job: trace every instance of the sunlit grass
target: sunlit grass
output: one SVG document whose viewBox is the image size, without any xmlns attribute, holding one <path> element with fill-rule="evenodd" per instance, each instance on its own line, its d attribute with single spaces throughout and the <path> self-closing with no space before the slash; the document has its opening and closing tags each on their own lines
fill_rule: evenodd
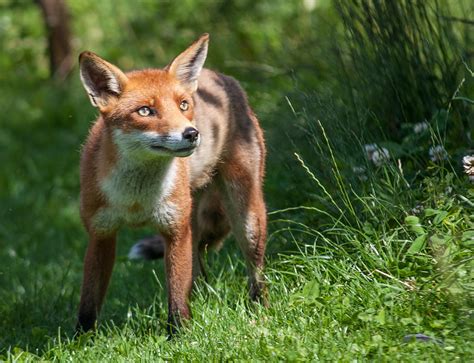
<svg viewBox="0 0 474 363">
<path fill-rule="evenodd" d="M 269 286 L 271 306 L 267 309 L 248 303 L 244 265 L 232 239 L 220 254 L 208 254 L 209 282 L 200 281 L 192 298 L 193 319 L 173 341 L 167 341 L 164 324 L 166 320 L 166 298 L 162 260 L 152 263 L 132 263 L 124 257 L 132 242 L 147 231 L 123 231 L 119 243 L 119 256 L 97 334 L 72 340 L 86 240 L 77 213 L 78 167 L 79 145 L 88 125 L 79 126 L 75 135 L 68 135 L 69 126 L 52 122 L 30 126 L 29 133 L 42 129 L 41 138 L 27 139 L 22 129 L 13 124 L 8 130 L 12 136 L 7 153 L 2 155 L 2 161 L 12 173 L 2 173 L 2 204 L 9 207 L 2 211 L 1 239 L 5 247 L 0 252 L 1 269 L 0 312 L 2 327 L 0 345 L 2 358 L 14 360 L 56 359 L 65 360 L 230 360 L 235 359 L 288 360 L 351 360 L 355 359 L 428 360 L 468 359 L 473 354 L 469 291 L 472 281 L 472 220 L 466 200 L 472 199 L 465 180 L 440 167 L 434 167 L 422 183 L 409 185 L 394 162 L 368 170 L 367 186 L 355 189 L 343 174 L 333 142 L 329 136 L 322 140 L 320 150 L 329 156 L 330 179 L 322 179 L 301 156 L 295 167 L 303 170 L 315 194 L 323 196 L 317 203 L 284 211 L 272 211 L 266 274 Z M 410 252 L 419 231 L 405 219 L 418 204 L 415 223 L 431 238 Z M 404 337 L 422 332 L 433 340 L 427 342 L 405 342 Z M 14 156 L 20 148 L 26 156 L 20 160 Z M 271 193 L 267 199 L 279 198 Z"/>
</svg>

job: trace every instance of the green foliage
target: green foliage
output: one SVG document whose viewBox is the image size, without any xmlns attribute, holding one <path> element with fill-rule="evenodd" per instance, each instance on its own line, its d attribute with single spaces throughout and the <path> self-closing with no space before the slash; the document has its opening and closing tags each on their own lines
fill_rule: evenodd
<svg viewBox="0 0 474 363">
<path fill-rule="evenodd" d="M 355 107 L 369 108 L 376 118 L 381 122 L 381 126 L 396 135 L 403 123 L 417 123 L 431 119 L 438 110 L 447 106 L 461 81 L 460 73 L 463 73 L 462 61 L 469 57 L 471 40 L 470 25 L 456 24 L 452 17 L 451 7 L 465 15 L 471 5 L 464 2 L 449 5 L 438 0 L 427 2 L 421 0 L 413 1 L 383 1 L 361 0 L 353 2 L 338 1 L 338 10 L 345 24 L 348 48 L 341 52 L 342 61 L 345 65 L 346 79 L 351 87 L 348 91 Z M 463 113 L 465 109 L 460 103 L 458 112 Z M 457 128 L 464 127 L 462 123 Z M 355 79 L 350 75 L 355 74 Z"/>
<path fill-rule="evenodd" d="M 245 267 L 233 241 L 228 241 L 221 254 L 208 253 L 209 282 L 200 281 L 192 296 L 193 320 L 172 343 L 165 339 L 166 299 L 163 262 L 131 263 L 125 256 L 132 242 L 151 230 L 125 231 L 120 236 L 117 263 L 97 334 L 72 340 L 86 240 L 78 214 L 78 170 L 80 146 L 97 111 L 91 107 L 75 73 L 63 84 L 49 80 L 45 35 L 39 11 L 33 1 L 0 0 L 0 107 L 3 113 L 0 131 L 0 328 L 0 360 L 164 360 L 413 361 L 471 360 L 474 355 L 472 316 L 474 279 L 473 268 L 473 189 L 460 167 L 460 157 L 472 151 L 473 114 L 472 25 L 462 21 L 472 7 L 468 1 L 354 1 L 350 2 L 308 1 L 115 1 L 69 0 L 75 50 L 93 50 L 125 69 L 165 65 L 203 31 L 212 33 L 208 66 L 237 77 L 242 83 L 265 129 L 269 154 L 265 189 L 270 221 L 266 276 L 272 305 L 267 309 L 247 303 Z M 443 145 L 447 154 L 433 161 L 428 150 Z M 429 337 L 428 342 L 410 338 L 420 332 Z"/>
</svg>

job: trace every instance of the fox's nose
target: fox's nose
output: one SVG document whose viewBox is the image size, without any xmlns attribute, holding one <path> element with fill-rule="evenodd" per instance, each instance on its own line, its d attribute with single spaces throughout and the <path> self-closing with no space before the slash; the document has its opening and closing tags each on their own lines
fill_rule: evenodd
<svg viewBox="0 0 474 363">
<path fill-rule="evenodd" d="M 195 142 L 197 139 L 199 135 L 199 131 L 196 129 L 192 127 L 189 127 L 184 130 L 183 134 L 182 134 L 184 139 L 188 140 L 191 142 Z"/>
</svg>

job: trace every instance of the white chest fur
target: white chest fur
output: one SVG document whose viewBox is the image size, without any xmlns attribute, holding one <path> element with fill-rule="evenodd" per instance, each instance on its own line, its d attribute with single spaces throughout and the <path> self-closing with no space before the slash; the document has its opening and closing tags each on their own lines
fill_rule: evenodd
<svg viewBox="0 0 474 363">
<path fill-rule="evenodd" d="M 177 173 L 177 163 L 173 160 L 164 164 L 160 162 L 134 163 L 121 159 L 110 173 L 100 184 L 101 189 L 107 201 L 107 205 L 99 210 L 94 218 L 94 226 L 99 231 L 108 232 L 116 230 L 122 225 L 138 226 L 145 224 L 151 224 L 161 230 L 168 230 L 177 219 L 179 211 L 175 205 L 169 198 L 174 186 Z"/>
</svg>

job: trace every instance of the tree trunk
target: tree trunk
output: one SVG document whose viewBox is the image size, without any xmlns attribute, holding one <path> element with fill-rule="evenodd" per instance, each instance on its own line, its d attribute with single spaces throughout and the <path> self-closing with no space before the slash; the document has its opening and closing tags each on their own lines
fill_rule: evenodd
<svg viewBox="0 0 474 363">
<path fill-rule="evenodd" d="M 41 9 L 48 34 L 48 48 L 50 63 L 51 76 L 63 80 L 68 76 L 72 69 L 73 65 L 73 61 L 71 45 L 71 34 L 69 24 L 70 19 L 67 6 L 64 0 L 35 0 Z"/>
</svg>

